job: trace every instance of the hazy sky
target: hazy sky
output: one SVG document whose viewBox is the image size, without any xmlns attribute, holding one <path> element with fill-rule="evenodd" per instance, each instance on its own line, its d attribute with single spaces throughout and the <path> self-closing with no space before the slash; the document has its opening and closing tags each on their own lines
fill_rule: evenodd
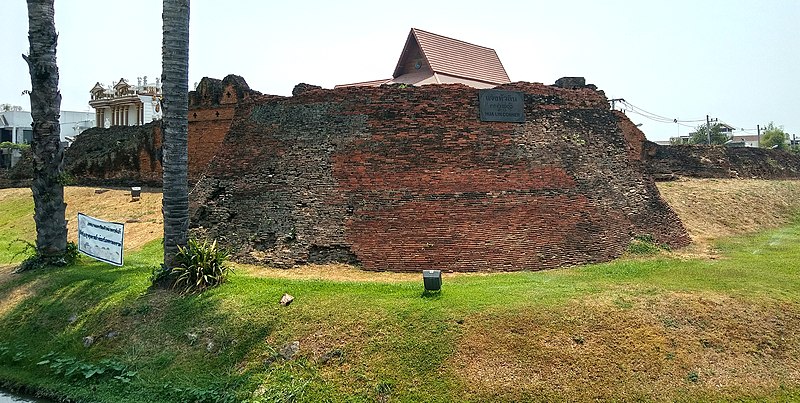
<svg viewBox="0 0 800 403">
<path fill-rule="evenodd" d="M 296 83 L 305 82 L 331 88 L 336 84 L 391 77 L 410 28 L 414 27 L 495 49 L 512 80 L 551 84 L 561 76 L 582 76 L 605 92 L 609 98 L 623 98 L 639 108 L 671 119 L 704 120 L 708 114 L 737 128 L 752 129 L 772 121 L 800 137 L 800 0 L 789 0 L 549 1 L 411 1 L 399 2 L 351 1 L 191 0 L 190 86 L 205 76 L 221 78 L 230 73 L 242 75 L 253 89 L 269 94 L 288 95 Z M 89 90 L 98 81 L 107 85 L 123 76 L 135 84 L 137 77 L 146 75 L 151 83 L 161 72 L 161 0 L 56 0 L 56 27 L 60 34 L 57 50 L 64 110 L 88 110 Z M 27 68 L 20 55 L 28 50 L 26 2 L 22 0 L 2 0 L 0 102 L 30 107 L 28 99 L 20 93 L 31 86 Z M 651 140 L 664 140 L 692 129 L 672 123 L 660 123 L 629 112 Z"/>
</svg>

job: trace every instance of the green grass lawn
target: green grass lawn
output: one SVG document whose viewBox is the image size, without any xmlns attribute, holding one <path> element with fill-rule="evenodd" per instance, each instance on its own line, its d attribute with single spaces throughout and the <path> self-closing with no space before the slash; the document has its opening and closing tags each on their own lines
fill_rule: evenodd
<svg viewBox="0 0 800 403">
<path fill-rule="evenodd" d="M 24 240 L 30 242 L 35 241 L 35 229 L 33 219 L 33 207 L 34 205 L 32 197 L 10 197 L 6 200 L 0 200 L 0 241 L 0 267 L 7 264 L 19 262 L 26 257 L 19 254 L 25 247 L 25 243 L 17 240 Z"/>
<path fill-rule="evenodd" d="M 159 240 L 125 257 L 125 267 L 117 268 L 85 258 L 68 268 L 0 276 L 0 381 L 11 387 L 21 386 L 80 401 L 116 402 L 173 401 L 357 402 L 627 400 L 660 401 L 779 401 L 800 399 L 800 224 L 797 220 L 792 225 L 754 235 L 721 240 L 719 259 L 689 260 L 667 254 L 550 271 L 446 276 L 441 294 L 423 295 L 422 281 L 361 282 L 272 278 L 236 273 L 222 287 L 187 298 L 166 291 L 148 291 L 149 276 L 162 258 Z M 290 361 L 280 357 L 281 348 L 297 340 L 300 350 Z M 288 308 L 277 303 L 284 292 L 297 298 Z M 0 240 L 4 244 L 22 234 L 2 230 Z M 95 339 L 89 348 L 82 342 L 88 335 Z"/>
</svg>

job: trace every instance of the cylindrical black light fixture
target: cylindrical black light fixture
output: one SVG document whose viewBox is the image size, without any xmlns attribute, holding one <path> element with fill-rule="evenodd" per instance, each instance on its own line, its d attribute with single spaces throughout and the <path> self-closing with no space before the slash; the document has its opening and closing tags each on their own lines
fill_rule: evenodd
<svg viewBox="0 0 800 403">
<path fill-rule="evenodd" d="M 426 291 L 440 291 L 442 282 L 441 270 L 423 270 L 423 278 L 424 286 Z"/>
</svg>

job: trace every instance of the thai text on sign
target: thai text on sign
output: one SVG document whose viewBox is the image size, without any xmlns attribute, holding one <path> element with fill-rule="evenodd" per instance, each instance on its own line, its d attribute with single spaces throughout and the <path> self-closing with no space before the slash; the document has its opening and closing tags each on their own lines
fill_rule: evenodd
<svg viewBox="0 0 800 403">
<path fill-rule="evenodd" d="M 105 221 L 80 213 L 78 215 L 78 248 L 80 252 L 101 261 L 117 266 L 123 266 L 124 224 Z"/>
<path fill-rule="evenodd" d="M 485 121 L 512 122 L 525 123 L 524 98 L 524 93 L 520 92 L 488 89 L 483 89 L 479 91 L 479 98 L 480 120 Z"/>
</svg>

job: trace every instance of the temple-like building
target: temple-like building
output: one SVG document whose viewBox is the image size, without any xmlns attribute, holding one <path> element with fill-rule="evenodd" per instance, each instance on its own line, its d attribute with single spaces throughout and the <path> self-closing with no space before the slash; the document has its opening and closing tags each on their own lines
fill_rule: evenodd
<svg viewBox="0 0 800 403">
<path fill-rule="evenodd" d="M 355 86 L 377 86 L 394 83 L 418 85 L 460 83 L 476 88 L 489 88 L 511 82 L 495 50 L 455 39 L 412 28 L 409 34 L 394 71 L 392 78 L 337 85 L 335 88 Z"/>
<path fill-rule="evenodd" d="M 112 86 L 106 88 L 99 82 L 90 90 L 91 96 L 89 103 L 95 110 L 95 117 L 96 127 L 127 126 L 141 125 L 161 118 L 162 113 L 160 104 L 161 94 L 161 85 L 157 77 L 155 84 L 148 84 L 146 76 L 137 78 L 137 86 L 130 85 L 123 77 Z"/>
</svg>

